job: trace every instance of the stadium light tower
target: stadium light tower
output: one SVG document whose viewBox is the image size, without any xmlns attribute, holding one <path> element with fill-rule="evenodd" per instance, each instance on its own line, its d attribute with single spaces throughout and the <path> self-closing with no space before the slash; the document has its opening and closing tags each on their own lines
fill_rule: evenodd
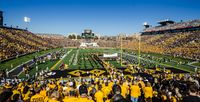
<svg viewBox="0 0 200 102">
<path fill-rule="evenodd" d="M 122 48 L 123 46 L 122 45 L 123 41 L 122 43 L 123 39 L 123 36 L 126 35 L 121 33 L 120 36 L 120 47 L 121 57 L 120 55 L 121 59 L 120 57 L 121 67 L 122 65 L 122 56 L 123 52 Z"/>
<path fill-rule="evenodd" d="M 30 23 L 31 19 L 30 18 L 25 16 L 24 19 L 24 21 L 27 25 L 26 24 L 26 29 L 28 29 L 28 25 Z"/>
<path fill-rule="evenodd" d="M 150 25 L 146 22 L 144 22 L 143 25 L 145 28 L 145 29 L 150 27 Z"/>
<path fill-rule="evenodd" d="M 120 60 L 121 64 L 122 67 L 122 34 L 120 34 L 120 43 L 121 41 L 120 46 L 121 56 Z"/>
<path fill-rule="evenodd" d="M 140 67 L 140 64 L 141 60 L 140 62 L 141 49 L 141 34 L 138 34 L 138 41 L 139 39 L 138 48 L 138 67 Z"/>
<path fill-rule="evenodd" d="M 138 62 L 139 66 L 140 68 L 140 59 L 141 47 L 141 35 L 139 35 L 139 64 Z"/>
</svg>

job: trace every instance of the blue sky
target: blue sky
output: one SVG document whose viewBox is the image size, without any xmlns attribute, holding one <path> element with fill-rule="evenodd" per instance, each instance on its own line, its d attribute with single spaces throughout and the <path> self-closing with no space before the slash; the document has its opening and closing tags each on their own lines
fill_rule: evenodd
<svg viewBox="0 0 200 102">
<path fill-rule="evenodd" d="M 0 10 L 4 10 L 5 23 L 8 25 L 19 26 L 23 28 L 28 26 L 30 31 L 37 33 L 51 33 L 62 34 L 66 35 L 66 34 L 75 32 L 80 34 L 85 28 L 90 28 L 96 33 L 104 35 L 115 35 L 121 33 L 131 34 L 139 32 L 143 29 L 142 23 L 147 22 L 150 24 L 155 26 L 157 21 L 165 19 L 171 19 L 177 21 L 184 20 L 184 21 L 196 19 L 200 19 L 200 0 L 0 0 Z M 23 16 L 31 17 L 31 21 L 28 25 L 23 22 Z"/>
</svg>

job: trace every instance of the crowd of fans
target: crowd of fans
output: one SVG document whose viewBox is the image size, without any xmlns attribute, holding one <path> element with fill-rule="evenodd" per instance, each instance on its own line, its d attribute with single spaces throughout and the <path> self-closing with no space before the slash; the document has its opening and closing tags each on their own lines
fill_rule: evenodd
<svg viewBox="0 0 200 102">
<path fill-rule="evenodd" d="M 133 76 L 125 77 L 124 74 L 118 72 L 114 70 L 111 70 L 109 75 L 105 75 L 97 76 L 91 75 L 87 78 L 72 78 L 64 79 L 62 78 L 58 79 L 40 80 L 28 81 L 24 81 L 20 82 L 20 81 L 16 79 L 11 82 L 8 82 L 4 84 L 0 91 L 0 102 L 200 102 L 200 95 L 199 84 L 200 78 L 198 74 L 188 75 L 190 74 L 181 74 L 177 75 L 160 73 L 161 74 L 150 74 L 154 76 L 148 77 L 143 76 L 141 77 L 139 73 L 138 76 Z M 148 74 L 148 72 L 140 69 L 136 70 L 141 73 L 142 72 Z"/>
<path fill-rule="evenodd" d="M 200 31 L 189 31 L 187 32 L 171 33 L 167 33 L 156 35 L 142 35 L 141 37 L 140 50 L 143 52 L 150 52 L 164 54 L 168 54 L 174 56 L 182 57 L 192 59 L 200 59 L 200 38 Z M 129 49 L 138 50 L 139 48 L 139 42 L 138 38 L 136 38 L 127 44 L 125 44 L 122 46 Z"/>
<path fill-rule="evenodd" d="M 14 57 L 19 56 L 19 55 L 36 51 L 48 48 L 57 46 L 68 47 L 79 47 L 79 46 L 83 39 L 76 40 L 68 39 L 66 37 L 58 35 L 36 35 L 31 33 L 31 32 L 20 30 L 4 28 L 0 28 L 0 48 L 2 49 L 0 55 L 0 60 L 9 59 L 7 58 Z M 169 55 L 184 57 L 192 59 L 199 59 L 200 57 L 199 47 L 200 31 L 190 31 L 186 32 L 172 33 L 167 33 L 156 35 L 145 35 L 141 37 L 141 50 L 144 52 L 152 52 L 164 54 L 171 54 Z M 174 24 L 170 24 L 165 26 L 153 27 L 145 29 L 144 32 L 160 31 L 164 30 L 175 29 L 191 27 L 196 27 L 200 26 L 200 20 L 192 20 L 192 21 L 176 23 Z M 106 40 L 104 39 L 99 39 L 94 41 L 97 42 L 100 47 L 120 47 L 120 39 L 116 37 L 116 38 L 111 39 L 113 37 L 109 37 L 107 38 L 111 38 Z M 134 38 L 131 39 L 132 42 L 128 42 L 130 41 L 125 39 L 122 40 L 127 42 L 123 42 L 124 46 L 123 47 L 132 49 L 137 50 L 139 49 L 138 44 L 138 39 L 134 40 Z"/>
<path fill-rule="evenodd" d="M 37 34 L 37 36 L 39 36 L 43 38 L 44 39 L 45 39 L 55 45 L 59 47 L 76 47 L 80 45 L 79 41 L 77 40 L 68 39 L 66 36 L 57 34 Z"/>
<path fill-rule="evenodd" d="M 15 79 L 11 81 L 6 81 L 0 88 L 0 102 L 69 102 L 67 101 L 76 102 L 141 102 L 196 102 L 200 102 L 200 79 L 199 74 L 183 74 L 175 75 L 171 73 L 150 73 L 144 70 L 138 69 L 133 72 L 138 73 L 144 73 L 152 76 L 151 77 L 139 76 L 141 75 L 125 77 L 123 73 L 120 73 L 112 69 L 109 71 L 109 75 L 103 75 L 99 76 L 91 75 L 86 78 L 74 78 L 62 79 L 64 78 L 56 79 L 38 79 L 22 81 L 18 79 Z M 140 47 L 141 51 L 146 52 L 152 52 L 164 54 L 170 54 L 174 56 L 178 56 L 195 59 L 200 59 L 200 49 L 199 51 L 200 43 L 200 31 L 191 31 L 193 32 L 175 33 L 170 33 L 159 35 L 149 35 L 141 36 L 141 40 Z M 3 49 L 0 53 L 0 59 L 6 59 L 13 56 L 17 56 L 24 53 L 31 52 L 56 46 L 51 45 L 51 40 L 45 40 L 27 31 L 16 30 L 10 29 L 0 28 L 0 48 Z M 136 50 L 140 49 L 139 48 L 139 41 L 137 37 L 130 42 L 123 43 L 123 48 L 128 48 Z M 45 74 L 49 73 L 48 71 L 39 73 L 39 76 L 45 76 Z M 99 43 L 102 43 L 102 46 L 109 43 L 99 41 Z M 114 47 L 121 43 L 115 41 Z M 198 25 L 198 24 L 189 22 L 193 25 Z M 74 46 L 78 45 L 78 40 L 76 42 Z M 111 40 L 109 46 L 113 46 Z M 177 23 L 176 27 L 180 27 Z"/>
<path fill-rule="evenodd" d="M 53 45 L 48 41 L 39 37 L 32 33 L 27 31 L 22 30 L 18 30 L 9 28 L 0 28 L 0 48 L 3 50 L 0 50 L 0 60 L 4 60 L 9 58 L 18 56 L 23 54 L 30 53 L 35 51 L 42 50 L 54 47 L 56 47 Z"/>
</svg>

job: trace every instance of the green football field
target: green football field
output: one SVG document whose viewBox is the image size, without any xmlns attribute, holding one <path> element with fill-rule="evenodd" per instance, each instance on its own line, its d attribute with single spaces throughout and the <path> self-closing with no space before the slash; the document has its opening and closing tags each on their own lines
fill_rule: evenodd
<svg viewBox="0 0 200 102">
<path fill-rule="evenodd" d="M 67 48 L 62 48 L 60 49 L 53 49 L 35 53 L 17 58 L 3 63 L 1 63 L 1 69 L 6 68 L 11 69 L 10 65 L 12 64 L 13 68 L 21 64 L 26 61 L 31 60 L 34 56 L 38 56 L 51 52 L 58 51 L 62 49 L 63 53 L 63 57 L 59 59 L 44 62 L 46 63 L 38 63 L 38 65 L 33 64 L 29 72 L 30 76 L 34 75 L 37 71 L 36 70 L 36 65 L 38 68 L 38 73 L 42 70 L 48 69 L 53 70 L 59 70 L 62 64 L 65 64 L 65 67 L 68 66 L 67 68 L 70 69 L 77 69 L 81 70 L 90 69 L 101 69 L 103 68 L 102 63 L 100 56 L 105 53 L 108 54 L 118 53 L 119 57 L 121 52 L 119 49 L 87 49 Z M 136 51 L 123 51 L 123 59 L 122 61 L 127 63 L 128 64 L 138 65 L 140 59 L 140 67 L 145 68 L 151 68 L 155 67 L 164 68 L 169 68 L 174 69 L 181 70 L 193 73 L 195 70 L 195 68 L 199 68 L 200 66 L 199 62 L 193 60 L 181 58 L 165 55 L 156 54 L 152 53 L 141 53 L 140 58 L 139 60 L 138 56 L 138 52 Z M 116 61 L 117 60 L 109 60 L 106 62 L 108 62 L 116 68 L 126 67 L 125 65 L 121 66 L 120 60 Z M 23 72 L 19 74 L 19 77 L 22 78 L 25 76 Z"/>
<path fill-rule="evenodd" d="M 59 48 L 55 49 L 51 49 L 38 52 L 37 52 L 23 56 L 4 62 L 1 62 L 0 65 L 0 69 L 4 69 L 11 70 L 13 68 L 17 67 L 17 66 L 26 62 L 32 59 L 36 56 L 36 57 L 39 56 L 46 54 L 50 52 L 57 51 L 61 49 L 62 48 Z"/>
<path fill-rule="evenodd" d="M 109 49 L 68 49 L 68 54 L 66 54 L 66 56 L 62 59 L 60 60 L 62 61 L 58 61 L 57 65 L 51 68 L 52 70 L 56 70 L 59 69 L 60 65 L 63 63 L 67 64 L 68 65 L 69 69 L 91 69 L 96 68 L 94 69 L 102 68 L 101 64 L 99 63 L 97 57 L 99 57 L 95 54 L 111 53 L 117 52 L 115 51 L 117 50 Z M 115 67 L 119 67 L 121 66 L 117 66 Z"/>
<path fill-rule="evenodd" d="M 55 70 L 59 70 L 61 65 L 64 63 L 66 65 L 68 65 L 68 69 L 72 69 L 76 70 L 77 69 L 81 70 L 94 69 L 102 69 L 103 67 L 101 63 L 100 63 L 98 58 L 97 60 L 97 56 L 96 54 L 110 53 L 111 55 L 114 52 L 118 51 L 114 49 L 83 49 L 67 48 L 63 48 L 63 51 L 64 49 L 66 53 L 63 56 L 63 58 L 52 61 L 47 61 L 44 63 L 38 64 L 38 72 L 40 72 L 42 70 L 48 69 Z M 32 65 L 31 68 L 30 73 L 29 71 L 30 76 L 35 75 L 36 71 L 36 65 Z M 115 61 L 110 61 L 110 64 L 112 64 L 117 67 L 121 67 L 120 64 Z M 25 75 L 26 74 L 22 73 L 18 76 L 21 78 L 25 77 Z"/>
</svg>

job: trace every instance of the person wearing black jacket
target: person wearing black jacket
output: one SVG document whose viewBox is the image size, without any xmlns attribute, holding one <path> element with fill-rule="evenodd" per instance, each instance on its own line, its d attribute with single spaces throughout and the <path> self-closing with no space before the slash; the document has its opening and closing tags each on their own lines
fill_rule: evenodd
<svg viewBox="0 0 200 102">
<path fill-rule="evenodd" d="M 189 95 L 184 97 L 183 98 L 183 102 L 200 102 L 200 98 L 197 94 L 198 87 L 196 86 L 198 85 L 192 84 L 194 85 L 190 85 L 189 90 Z"/>
</svg>

